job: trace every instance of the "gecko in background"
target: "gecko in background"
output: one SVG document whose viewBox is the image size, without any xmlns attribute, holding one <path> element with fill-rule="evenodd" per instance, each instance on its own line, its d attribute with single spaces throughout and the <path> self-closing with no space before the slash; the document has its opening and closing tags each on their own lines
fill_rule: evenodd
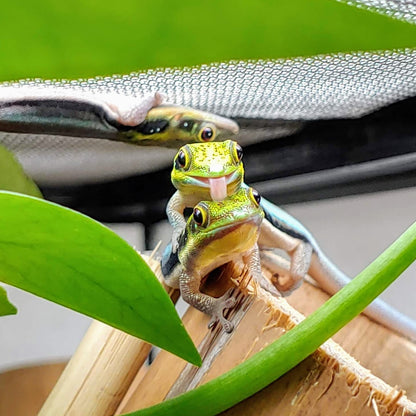
<svg viewBox="0 0 416 416">
<path fill-rule="evenodd" d="M 170 147 L 177 148 L 186 143 L 220 141 L 235 137 L 239 131 L 238 124 L 231 119 L 188 107 L 166 103 L 164 95 L 158 92 L 141 96 L 127 96 L 115 93 L 97 92 L 88 92 L 78 89 L 72 89 L 64 84 L 59 87 L 21 87 L 0 86 L 0 131 L 20 133 L 44 134 L 100 138 L 126 142 L 138 145 Z"/>
<path fill-rule="evenodd" d="M 310 232 L 298 221 L 285 211 L 262 197 L 261 203 L 266 219 L 262 222 L 258 243 L 262 264 L 272 272 L 281 276 L 283 271 L 285 275 L 274 283 L 279 291 L 285 294 L 299 286 L 308 272 L 319 286 L 330 294 L 334 294 L 352 280 L 330 261 L 322 251 Z M 171 176 L 172 182 L 177 190 L 168 202 L 167 209 L 167 216 L 174 230 L 171 243 L 173 252 L 177 250 L 179 238 L 186 224 L 184 213 L 185 208 L 192 207 L 202 200 L 220 200 L 248 186 L 244 184 L 244 170 L 242 162 L 243 150 L 236 142 L 229 140 L 219 143 L 190 144 L 180 148 L 174 160 Z M 416 322 L 388 305 L 380 299 L 376 299 L 364 312 L 367 316 L 398 333 L 416 341 Z M 285 250 L 291 258 L 289 272 L 281 263 L 273 251 L 275 248 Z"/>
<path fill-rule="evenodd" d="M 229 297 L 228 291 L 219 299 L 200 292 L 201 280 L 213 270 L 231 261 L 235 262 L 242 261 L 248 268 L 249 273 L 259 285 L 273 294 L 279 296 L 275 288 L 262 274 L 257 243 L 260 226 L 264 216 L 263 211 L 259 205 L 261 197 L 253 188 L 241 188 L 221 201 L 201 201 L 195 206 L 179 239 L 177 250 L 173 253 L 171 244 L 167 246 L 161 261 L 161 268 L 166 284 L 175 288 L 179 288 L 183 299 L 192 306 L 212 317 L 209 328 L 217 321 L 221 323 L 226 332 L 230 332 L 234 329 L 232 323 L 223 317 L 224 309 L 232 308 L 235 304 L 235 299 Z"/>
</svg>

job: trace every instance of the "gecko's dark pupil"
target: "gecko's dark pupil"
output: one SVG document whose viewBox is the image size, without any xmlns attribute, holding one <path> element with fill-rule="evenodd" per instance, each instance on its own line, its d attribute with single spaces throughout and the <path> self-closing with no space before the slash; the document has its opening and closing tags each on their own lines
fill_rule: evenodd
<svg viewBox="0 0 416 416">
<path fill-rule="evenodd" d="M 211 139 L 213 135 L 213 130 L 209 127 L 207 127 L 203 129 L 201 135 L 202 140 L 207 141 Z"/>
<path fill-rule="evenodd" d="M 195 208 L 193 212 L 193 216 L 194 220 L 198 225 L 202 225 L 203 221 L 203 215 L 199 208 Z"/>
<path fill-rule="evenodd" d="M 194 126 L 194 121 L 185 119 L 180 122 L 178 127 L 182 130 L 189 132 L 191 132 Z"/>
<path fill-rule="evenodd" d="M 239 161 L 241 161 L 243 157 L 243 150 L 240 145 L 237 144 L 236 146 L 236 150 L 237 156 Z"/>
<path fill-rule="evenodd" d="M 252 193 L 253 197 L 257 203 L 258 204 L 260 204 L 261 198 L 260 194 L 259 193 L 259 192 L 254 189 L 252 189 Z"/>
<path fill-rule="evenodd" d="M 181 150 L 178 154 L 178 155 L 177 159 L 180 166 L 183 167 L 186 165 L 186 157 L 184 152 L 182 151 Z"/>
</svg>

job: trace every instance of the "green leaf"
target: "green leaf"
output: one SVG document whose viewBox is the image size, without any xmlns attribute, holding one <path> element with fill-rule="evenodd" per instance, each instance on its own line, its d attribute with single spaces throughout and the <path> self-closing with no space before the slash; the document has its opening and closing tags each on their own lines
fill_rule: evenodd
<svg viewBox="0 0 416 416">
<path fill-rule="evenodd" d="M 17 310 L 15 306 L 9 302 L 8 297 L 7 299 L 7 294 L 4 288 L 0 286 L 0 316 L 10 315 L 18 313 L 17 312 Z"/>
<path fill-rule="evenodd" d="M 30 77 L 55 78 L 67 77 L 72 78 L 131 72 L 148 68 L 196 65 L 234 59 L 269 59 L 353 51 L 391 49 L 416 46 L 416 26 L 332 0 L 282 0 L 276 1 L 254 0 L 212 0 L 208 2 L 189 0 L 167 2 L 163 0 L 101 0 L 74 0 L 70 2 L 51 0 L 34 1 L 30 0 L 21 0 L 17 2 L 2 1 L 0 19 L 0 79 L 6 80 Z"/>
<path fill-rule="evenodd" d="M 372 263 L 345 287 L 331 298 L 322 306 L 298 325 L 261 351 L 233 369 L 193 390 L 154 406 L 135 412 L 129 413 L 128 416 L 163 416 L 178 415 L 185 416 L 190 415 L 207 416 L 216 415 L 257 392 L 277 379 L 295 366 L 311 354 L 323 343 L 362 311 L 406 269 L 416 258 L 416 222 Z"/>
<path fill-rule="evenodd" d="M 12 191 L 42 198 L 42 194 L 34 182 L 26 175 L 21 166 L 12 153 L 0 145 L 0 190 Z"/>
<path fill-rule="evenodd" d="M 200 357 L 176 312 L 173 304 L 160 283 L 142 258 L 122 239 L 103 225 L 79 213 L 52 203 L 26 196 L 0 191 L 0 281 L 7 283 L 95 318 L 167 350 L 195 364 L 200 364 Z"/>
</svg>

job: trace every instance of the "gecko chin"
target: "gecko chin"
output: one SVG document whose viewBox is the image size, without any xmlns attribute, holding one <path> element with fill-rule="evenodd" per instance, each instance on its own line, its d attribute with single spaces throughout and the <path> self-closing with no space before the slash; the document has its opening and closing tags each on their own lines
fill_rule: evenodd
<svg viewBox="0 0 416 416">
<path fill-rule="evenodd" d="M 235 258 L 236 255 L 245 253 L 252 249 L 256 243 L 258 238 L 259 228 L 260 221 L 254 220 L 243 221 L 235 225 L 219 227 L 215 229 L 215 236 L 211 240 L 207 235 L 206 242 L 202 249 L 198 251 L 198 263 L 202 270 L 210 270 Z"/>
</svg>

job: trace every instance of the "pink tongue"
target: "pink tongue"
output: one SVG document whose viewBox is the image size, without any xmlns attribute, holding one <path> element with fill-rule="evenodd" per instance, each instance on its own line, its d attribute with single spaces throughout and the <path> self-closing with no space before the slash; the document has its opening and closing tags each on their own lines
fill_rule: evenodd
<svg viewBox="0 0 416 416">
<path fill-rule="evenodd" d="M 221 201 L 226 198 L 227 194 L 227 188 L 225 175 L 221 177 L 215 178 L 209 178 L 210 191 L 211 197 L 213 201 Z"/>
</svg>

